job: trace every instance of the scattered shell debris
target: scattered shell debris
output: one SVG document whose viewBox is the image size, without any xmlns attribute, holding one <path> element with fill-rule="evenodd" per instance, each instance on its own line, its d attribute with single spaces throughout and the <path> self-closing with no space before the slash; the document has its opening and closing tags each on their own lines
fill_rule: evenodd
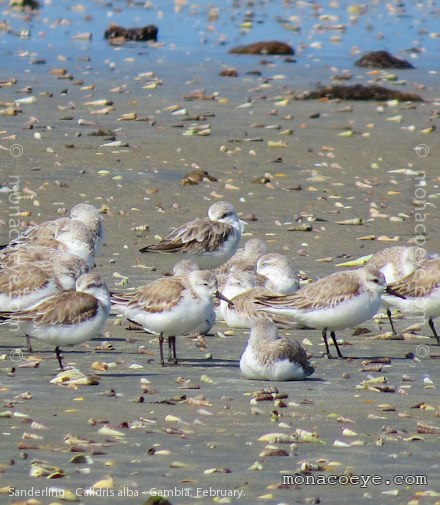
<svg viewBox="0 0 440 505">
<path fill-rule="evenodd" d="M 96 267 L 110 288 L 128 292 L 173 270 L 170 255 L 141 256 L 137 251 L 188 220 L 206 215 L 206 208 L 217 200 L 231 201 L 246 225 L 240 246 L 251 238 L 262 238 L 270 251 L 286 254 L 304 285 L 333 272 L 363 267 L 374 253 L 389 246 L 421 245 L 434 255 L 440 251 L 438 144 L 440 101 L 438 82 L 438 15 L 433 2 L 209 2 L 93 2 L 44 2 L 16 0 L 2 4 L 0 52 L 5 62 L 0 79 L 0 174 L 0 223 L 1 245 L 30 226 L 67 215 L 74 204 L 88 201 L 102 211 L 107 237 Z M 74 348 L 63 347 L 66 371 L 57 370 L 52 348 L 37 340 L 29 353 L 24 339 L 2 325 L 0 434 L 2 446 L 0 500 L 22 505 L 47 505 L 61 502 L 84 503 L 114 495 L 124 505 L 187 503 L 332 503 L 391 502 L 412 505 L 434 505 L 440 498 L 436 465 L 440 436 L 437 347 L 428 325 L 421 319 L 392 311 L 398 334 L 391 333 L 385 309 L 358 328 L 336 332 L 346 360 L 322 358 L 321 331 L 300 327 L 279 329 L 304 344 L 316 373 L 305 381 L 287 383 L 244 381 L 237 365 L 250 333 L 244 329 L 230 329 L 219 319 L 207 336 L 177 336 L 179 367 L 159 366 L 157 335 L 148 335 L 137 325 L 111 315 L 101 336 Z M 305 478 L 323 482 L 331 475 L 339 478 L 337 486 L 305 485 Z M 354 478 L 379 475 L 381 482 L 360 487 Z M 174 491 L 170 496 L 151 496 L 155 491 Z M 393 482 L 395 475 L 406 476 L 406 482 Z M 43 489 L 52 496 L 36 496 Z"/>
</svg>

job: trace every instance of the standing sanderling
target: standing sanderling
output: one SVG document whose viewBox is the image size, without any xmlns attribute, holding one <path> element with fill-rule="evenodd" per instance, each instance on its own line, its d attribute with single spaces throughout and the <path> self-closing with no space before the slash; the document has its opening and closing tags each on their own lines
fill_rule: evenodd
<svg viewBox="0 0 440 505">
<path fill-rule="evenodd" d="M 98 335 L 102 329 L 110 311 L 110 296 L 106 285 L 97 274 L 87 273 L 80 276 L 76 282 L 76 291 L 64 291 L 53 295 L 41 302 L 27 309 L 13 312 L 3 312 L 0 316 L 5 322 L 18 324 L 20 329 L 26 336 L 56 345 L 55 352 L 60 368 L 63 369 L 61 347 L 68 345 L 76 345 L 91 339 Z"/>
<path fill-rule="evenodd" d="M 389 285 L 391 292 L 390 294 L 385 294 L 383 298 L 388 304 L 398 308 L 407 315 L 421 315 L 428 320 L 429 325 L 438 344 L 440 344 L 440 338 L 434 326 L 433 318 L 440 316 L 440 260 L 439 258 L 426 261 L 418 268 L 408 275 Z"/>
<path fill-rule="evenodd" d="M 385 277 L 387 286 L 398 281 L 413 272 L 427 261 L 429 257 L 428 252 L 423 248 L 416 246 L 395 246 L 381 250 L 373 255 L 367 264 L 369 268 L 374 268 L 381 271 Z M 387 314 L 393 334 L 397 334 L 393 321 L 390 305 L 387 297 L 382 297 L 382 303 L 386 309 Z"/>
<path fill-rule="evenodd" d="M 280 315 L 289 320 L 294 320 L 309 327 L 322 330 L 322 335 L 326 350 L 327 357 L 331 359 L 331 355 L 327 339 L 327 331 L 329 331 L 339 357 L 343 358 L 336 340 L 335 331 L 356 326 L 373 317 L 379 308 L 382 293 L 387 289 L 384 275 L 380 271 L 361 268 L 356 270 L 333 273 L 310 284 L 289 295 L 260 297 L 255 303 L 258 308 L 271 314 Z"/>
<path fill-rule="evenodd" d="M 139 288 L 131 293 L 112 293 L 112 300 L 114 310 L 142 327 L 148 332 L 159 335 L 160 357 L 162 366 L 164 366 L 163 345 L 163 338 L 167 336 L 170 350 L 169 360 L 177 364 L 175 341 L 176 335 L 183 335 L 196 331 L 212 316 L 214 304 L 214 297 L 224 298 L 222 294 L 218 292 L 217 280 L 213 272 L 201 270 L 194 270 L 185 275 L 169 277 L 158 279 L 145 286 Z"/>
<path fill-rule="evenodd" d="M 194 220 L 183 225 L 172 232 L 165 238 L 156 244 L 143 247 L 139 252 L 154 252 L 180 254 L 194 260 L 200 268 L 209 269 L 216 268 L 233 256 L 238 247 L 241 236 L 241 224 L 234 208 L 230 203 L 221 201 L 211 205 L 208 211 L 208 217 Z"/>
</svg>

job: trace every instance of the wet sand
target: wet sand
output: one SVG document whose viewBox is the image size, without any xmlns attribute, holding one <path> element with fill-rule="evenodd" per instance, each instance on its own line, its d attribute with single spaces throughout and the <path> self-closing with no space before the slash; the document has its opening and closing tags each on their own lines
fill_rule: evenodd
<svg viewBox="0 0 440 505">
<path fill-rule="evenodd" d="M 295 267 L 315 279 L 335 271 L 339 262 L 374 252 L 388 246 L 425 240 L 428 251 L 440 252 L 438 207 L 437 132 L 421 133 L 438 121 L 438 94 L 428 70 L 396 71 L 408 91 L 420 93 L 427 101 L 419 104 L 291 100 L 292 93 L 314 88 L 316 81 L 328 82 L 333 72 L 323 62 L 313 65 L 301 58 L 294 64 L 277 57 L 239 57 L 225 55 L 215 60 L 182 54 L 176 59 L 167 48 L 149 48 L 144 56 L 132 45 L 121 50 L 107 49 L 119 62 L 112 71 L 105 62 L 49 59 L 46 65 L 20 65 L 17 85 L 0 89 L 0 101 L 10 101 L 28 96 L 16 91 L 30 85 L 36 103 L 22 105 L 18 116 L 2 116 L 2 183 L 18 182 L 22 225 L 54 218 L 80 201 L 88 201 L 105 210 L 107 241 L 95 268 L 114 290 L 119 279 L 114 272 L 128 277 L 128 287 L 141 285 L 172 269 L 173 257 L 137 254 L 137 250 L 191 218 L 204 216 L 209 205 L 218 198 L 231 202 L 248 224 L 243 238 L 264 237 L 271 251 L 288 253 Z M 103 478 L 106 486 L 93 496 L 77 496 L 80 503 L 144 504 L 152 488 L 167 494 L 172 504 L 209 503 L 359 503 L 369 498 L 376 503 L 437 503 L 440 490 L 437 477 L 439 432 L 421 433 L 420 423 L 439 427 L 437 347 L 425 324 L 411 340 L 380 340 L 373 337 L 388 330 L 386 321 L 364 323 L 371 333 L 352 337 L 352 329 L 339 333 L 347 361 L 326 359 L 318 330 L 294 330 L 293 335 L 300 341 L 309 339 L 315 373 L 309 380 L 296 383 L 265 383 L 241 379 L 238 361 L 249 334 L 239 329 L 225 336 L 226 326 L 218 321 L 201 351 L 190 337 L 177 337 L 178 367 L 160 367 L 157 339 L 138 331 L 130 331 L 110 317 L 103 338 L 64 351 L 65 361 L 84 372 L 99 376 L 99 385 L 71 387 L 50 384 L 57 370 L 52 348 L 35 341 L 33 354 L 14 350 L 24 349 L 24 339 L 0 326 L 2 412 L 11 411 L 12 417 L 0 417 L 2 446 L 0 491 L 5 504 L 26 499 L 8 495 L 7 485 L 44 505 L 60 501 L 36 494 L 58 487 L 80 495 Z M 295 485 L 282 486 L 282 475 L 292 475 L 319 460 L 322 471 L 310 470 L 311 476 L 383 476 L 380 484 L 356 485 L 306 485 L 300 472 Z M 322 443 L 265 443 L 257 440 L 266 433 L 293 434 L 298 429 L 317 433 Z M 29 478 L 32 462 L 37 460 L 62 469 L 62 479 Z M 180 186 L 180 179 L 197 166 L 219 179 L 215 182 L 203 182 L 195 186 Z M 275 386 L 285 399 L 252 404 L 248 393 Z M 385 393 L 356 388 L 366 379 L 384 376 L 394 392 Z M 2 235 L 7 238 L 11 208 L 10 193 L 1 194 Z M 106 138 L 88 134 L 106 129 L 126 147 L 103 147 Z M 391 359 L 374 372 L 362 371 L 362 361 L 380 357 Z M 352 66 L 353 82 L 366 83 L 376 77 Z M 181 135 L 195 125 L 209 125 L 210 136 Z M 238 79 L 218 76 L 223 64 L 237 67 Z M 62 81 L 47 71 L 64 67 L 75 79 Z M 304 221 L 313 224 L 310 232 L 286 231 Z M 187 100 L 183 97 L 201 89 L 210 99 Z M 91 370 L 95 361 L 111 364 L 107 372 Z M 415 208 L 424 214 L 423 228 L 416 228 Z M 416 322 L 410 318 L 396 321 L 400 331 Z M 338 225 L 338 221 L 361 218 L 363 225 Z M 78 464 L 71 463 L 78 451 L 91 457 Z M 122 114 L 135 113 L 140 121 L 120 121 Z M 100 99 L 114 102 L 110 105 L 85 105 Z M 31 129 L 22 129 L 32 116 L 38 119 Z M 266 185 L 251 182 L 264 176 L 271 180 Z M 105 342 L 111 344 L 112 350 L 97 350 Z M 1 80 L 13 76 L 2 68 Z M 95 122 L 90 127 L 79 124 L 77 120 Z M 93 114 L 111 106 L 107 114 Z M 104 426 L 120 432 L 100 431 Z M 148 224 L 149 231 L 135 230 Z M 30 399 L 19 397 L 29 391 Z"/>
</svg>

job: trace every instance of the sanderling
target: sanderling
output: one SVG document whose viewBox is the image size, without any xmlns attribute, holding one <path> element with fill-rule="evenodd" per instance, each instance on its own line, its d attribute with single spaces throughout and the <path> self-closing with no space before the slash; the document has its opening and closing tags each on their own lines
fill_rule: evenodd
<svg viewBox="0 0 440 505">
<path fill-rule="evenodd" d="M 169 277 L 158 279 L 147 285 L 139 288 L 131 293 L 112 293 L 112 300 L 114 310 L 139 325 L 148 332 L 159 335 L 160 357 L 162 366 L 164 366 L 163 347 L 163 338 L 167 337 L 172 356 L 169 356 L 169 360 L 177 364 L 175 341 L 176 335 L 189 334 L 207 322 L 213 311 L 213 297 L 225 298 L 218 292 L 217 280 L 213 272 L 201 270 L 194 270 L 185 275 Z"/>
<path fill-rule="evenodd" d="M 384 300 L 389 304 L 397 308 L 406 314 L 411 316 L 420 315 L 427 319 L 430 327 L 438 343 L 440 344 L 440 338 L 435 328 L 433 319 L 440 315 L 440 258 L 425 261 L 421 266 L 408 275 L 389 285 L 392 292 L 383 296 Z"/>
<path fill-rule="evenodd" d="M 258 287 L 258 281 L 257 277 L 253 272 L 247 271 L 236 271 L 231 273 L 222 289 L 222 293 L 233 303 L 220 302 L 219 312 L 227 325 L 233 328 L 251 328 L 255 321 L 259 319 L 270 319 L 277 323 L 278 326 L 283 327 L 292 326 L 292 323 L 282 316 L 278 314 L 270 314 L 259 307 L 259 301 L 280 294 L 271 291 L 263 287 Z"/>
<path fill-rule="evenodd" d="M 186 275 L 192 271 L 199 270 L 197 263 L 190 259 L 182 259 L 174 265 L 172 272 L 174 276 Z M 209 333 L 213 326 L 216 320 L 216 316 L 215 307 L 211 312 L 202 323 L 202 324 L 194 329 L 190 334 L 195 337 L 199 335 L 205 335 Z"/>
<path fill-rule="evenodd" d="M 34 243 L 38 243 L 47 239 L 56 239 L 59 234 L 71 229 L 75 230 L 75 234 L 82 234 L 88 236 L 87 240 L 92 241 L 95 255 L 100 249 L 104 240 L 104 228 L 101 214 L 97 208 L 89 204 L 82 203 L 73 207 L 70 213 L 70 217 L 63 217 L 48 221 L 32 226 L 27 229 L 18 237 L 10 242 L 5 248 L 11 249 L 24 244 L 28 245 Z"/>
<path fill-rule="evenodd" d="M 238 306 L 234 303 L 230 304 L 224 301 L 220 301 L 218 308 L 218 316 L 221 316 L 228 326 L 235 328 L 250 328 L 255 319 L 265 314 L 259 313 L 252 313 L 252 300 L 243 294 L 253 292 L 256 284 L 256 274 L 250 271 L 232 271 L 222 288 L 222 292 L 227 299 L 232 301 L 235 297 L 239 302 Z"/>
<path fill-rule="evenodd" d="M 197 263 L 190 259 L 182 259 L 175 264 L 172 270 L 172 274 L 175 276 L 184 275 L 188 274 L 190 271 L 199 270 Z"/>
<path fill-rule="evenodd" d="M 215 274 L 228 274 L 233 271 L 238 270 L 255 270 L 259 258 L 267 252 L 267 245 L 262 239 L 254 238 L 249 240 L 245 243 L 244 247 L 236 251 L 236 252 L 230 259 L 215 270 Z"/>
<path fill-rule="evenodd" d="M 284 295 L 261 297 L 254 303 L 258 308 L 271 314 L 281 315 L 288 320 L 293 320 L 309 327 L 322 330 L 322 335 L 326 350 L 327 357 L 332 358 L 327 340 L 327 331 L 329 331 L 339 357 L 343 358 L 336 340 L 335 331 L 356 326 L 371 318 L 379 309 L 382 293 L 386 290 L 390 291 L 386 284 L 384 275 L 380 271 L 361 268 L 356 270 L 333 273 L 310 284 L 289 295 Z"/>
<path fill-rule="evenodd" d="M 0 251 L 0 268 L 3 268 L 27 265 L 37 266 L 41 263 L 59 263 L 67 268 L 75 268 L 84 270 L 78 276 L 82 273 L 86 273 L 88 268 L 86 261 L 70 253 L 67 246 L 53 239 L 49 239 L 37 244 L 24 245 L 5 251 Z"/>
<path fill-rule="evenodd" d="M 276 253 L 270 253 L 263 255 L 258 259 L 256 271 L 257 273 L 257 284 L 275 293 L 284 294 L 289 294 L 299 290 L 299 280 L 288 259 L 285 255 Z"/>
<path fill-rule="evenodd" d="M 257 380 L 284 381 L 302 380 L 313 373 L 314 369 L 309 363 L 305 349 L 296 341 L 291 339 L 286 336 L 279 336 L 277 330 L 276 324 L 267 319 L 259 319 L 252 325 L 249 339 L 247 346 L 240 359 L 240 368 L 243 375 L 246 379 Z"/>
<path fill-rule="evenodd" d="M 95 266 L 95 250 L 96 238 L 91 231 L 84 227 L 80 226 L 74 226 L 70 225 L 67 229 L 63 229 L 56 235 L 55 240 L 65 245 L 70 253 L 84 260 L 91 269 Z"/>
<path fill-rule="evenodd" d="M 98 335 L 102 329 L 110 311 L 110 296 L 106 285 L 97 274 L 87 273 L 80 276 L 76 282 L 76 291 L 66 291 L 60 292 L 27 309 L 13 312 L 1 312 L 0 317 L 7 323 L 15 323 L 26 336 L 56 345 L 55 352 L 60 368 L 63 369 L 61 347 L 68 345 L 76 345 L 91 339 Z"/>
<path fill-rule="evenodd" d="M 27 236 L 20 237 L 13 241 L 0 251 L 0 263 L 4 257 L 12 255 L 14 256 L 15 252 L 21 249 L 33 248 L 37 246 L 42 247 L 46 247 L 48 251 L 48 257 L 51 253 L 50 250 L 55 249 L 68 252 L 83 259 L 91 269 L 94 265 L 95 249 L 96 238 L 90 230 L 79 222 L 68 220 L 65 223 L 63 217 L 63 224 L 54 230 L 50 227 L 48 228 L 44 227 L 41 231 L 36 229 Z"/>
<path fill-rule="evenodd" d="M 18 247 L 22 245 L 27 245 L 35 243 L 39 241 L 54 239 L 56 234 L 65 226 L 70 224 L 70 218 L 66 217 L 62 217 L 52 220 L 43 222 L 37 225 L 31 226 L 21 233 L 18 237 L 14 239 L 2 248 L 2 252 L 8 250 Z"/>
<path fill-rule="evenodd" d="M 88 270 L 87 266 L 81 259 L 74 257 L 73 261 L 60 259 L 50 262 L 48 260 L 33 263 L 17 265 L 0 269 L 0 311 L 13 311 L 27 308 L 44 299 L 60 291 L 71 289 L 75 288 L 76 280 Z"/>
<path fill-rule="evenodd" d="M 241 235 L 241 224 L 233 206 L 226 202 L 217 202 L 209 207 L 207 218 L 197 219 L 187 223 L 172 232 L 165 238 L 156 244 L 143 247 L 139 252 L 156 252 L 181 254 L 194 260 L 200 268 L 211 269 L 217 267 L 232 257 L 237 250 Z"/>
<path fill-rule="evenodd" d="M 86 260 L 91 267 L 92 260 L 86 256 L 94 256 L 101 249 L 104 238 L 104 229 L 101 215 L 95 206 L 87 204 L 79 204 L 71 209 L 71 217 L 63 217 L 51 221 L 47 221 L 29 228 L 3 248 L 2 253 L 8 253 L 11 251 L 23 246 L 41 245 L 49 241 L 54 240 L 66 244 L 70 251 Z M 90 253 L 85 251 L 85 247 L 91 249 Z"/>
<path fill-rule="evenodd" d="M 368 267 L 380 270 L 384 275 L 388 285 L 392 284 L 413 272 L 429 259 L 429 254 L 424 248 L 416 246 L 395 246 L 389 247 L 375 253 L 367 263 Z M 397 334 L 393 321 L 390 306 L 387 297 L 382 297 L 382 303 L 385 308 L 391 327 L 393 333 Z"/>
<path fill-rule="evenodd" d="M 70 219 L 74 221 L 79 221 L 91 231 L 94 244 L 94 251 L 96 256 L 101 251 L 105 238 L 105 232 L 102 214 L 95 206 L 85 203 L 80 203 L 71 208 L 70 215 Z"/>
<path fill-rule="evenodd" d="M 389 247 L 375 253 L 367 263 L 368 268 L 379 270 L 384 274 L 387 284 L 393 283 L 411 273 L 417 268 L 421 266 L 428 258 L 428 254 L 426 250 L 420 247 L 414 246 L 396 246 Z"/>
</svg>

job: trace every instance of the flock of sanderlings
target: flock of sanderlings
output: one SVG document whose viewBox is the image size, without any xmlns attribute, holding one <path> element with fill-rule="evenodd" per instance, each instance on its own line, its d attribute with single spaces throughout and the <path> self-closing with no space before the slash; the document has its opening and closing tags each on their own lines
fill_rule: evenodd
<svg viewBox="0 0 440 505">
<path fill-rule="evenodd" d="M 91 270 L 104 241 L 104 228 L 101 213 L 92 205 L 81 203 L 71 209 L 70 216 L 48 221 L 28 229 L 0 251 L 0 319 L 20 336 L 26 336 L 31 351 L 30 339 L 34 338 L 54 345 L 59 366 L 63 369 L 61 347 L 78 344 L 90 340 L 99 334 L 112 310 L 148 332 L 159 336 L 161 365 L 165 365 L 163 346 L 164 336 L 168 339 L 168 363 L 177 364 L 176 336 L 194 333 L 206 334 L 219 316 L 232 328 L 250 328 L 249 340 L 240 360 L 241 373 L 247 379 L 283 381 L 303 379 L 314 372 L 306 352 L 298 342 L 278 334 L 278 327 L 300 325 L 321 330 L 328 359 L 331 355 L 327 336 L 329 332 L 339 358 L 343 357 L 336 338 L 336 331 L 357 326 L 375 315 L 382 304 L 386 307 L 392 331 L 396 332 L 390 308 L 395 307 L 407 315 L 422 314 L 428 322 L 436 339 L 440 343 L 433 321 L 440 313 L 440 259 L 432 259 L 422 247 L 402 246 L 386 248 L 372 256 L 364 266 L 353 270 L 337 272 L 300 287 L 299 279 L 286 256 L 268 252 L 265 242 L 257 238 L 247 241 L 243 249 L 238 249 L 243 226 L 233 206 L 226 202 L 217 202 L 210 206 L 207 218 L 193 220 L 179 227 L 158 243 L 144 247 L 139 251 L 175 254 L 181 260 L 176 263 L 172 276 L 164 277 L 129 292 L 110 293 L 105 283 Z"/>
</svg>

